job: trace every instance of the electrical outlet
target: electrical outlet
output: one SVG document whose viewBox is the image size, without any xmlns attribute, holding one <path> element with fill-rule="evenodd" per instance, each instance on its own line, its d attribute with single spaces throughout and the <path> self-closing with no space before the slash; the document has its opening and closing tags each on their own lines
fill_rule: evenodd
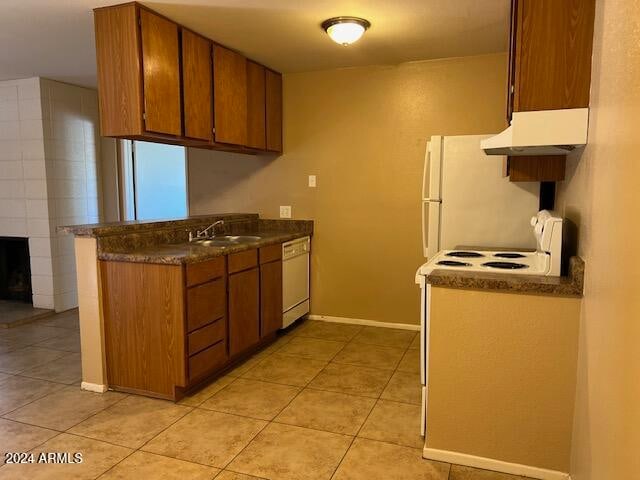
<svg viewBox="0 0 640 480">
<path fill-rule="evenodd" d="M 291 218 L 291 210 L 292 212 L 291 206 L 280 206 L 280 218 Z"/>
<path fill-rule="evenodd" d="M 308 178 L 308 186 L 311 187 L 316 187 L 316 175 L 309 175 Z"/>
</svg>

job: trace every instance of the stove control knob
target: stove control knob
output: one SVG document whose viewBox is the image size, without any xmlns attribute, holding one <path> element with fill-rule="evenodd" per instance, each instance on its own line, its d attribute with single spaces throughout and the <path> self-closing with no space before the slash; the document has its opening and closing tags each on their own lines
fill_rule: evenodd
<svg viewBox="0 0 640 480">
<path fill-rule="evenodd" d="M 531 226 L 536 226 L 536 225 L 538 221 L 538 220 L 537 216 L 533 216 L 530 221 Z"/>
</svg>

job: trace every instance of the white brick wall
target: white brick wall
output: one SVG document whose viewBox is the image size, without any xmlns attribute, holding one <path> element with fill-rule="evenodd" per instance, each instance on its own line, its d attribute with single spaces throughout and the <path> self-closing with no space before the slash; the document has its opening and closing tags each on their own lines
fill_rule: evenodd
<svg viewBox="0 0 640 480">
<path fill-rule="evenodd" d="M 77 295 L 75 277 L 75 261 L 72 238 L 56 233 L 57 226 L 68 224 L 99 222 L 100 209 L 98 181 L 96 175 L 99 160 L 98 111 L 96 91 L 39 78 L 21 80 L 0 82 L 0 236 L 28 237 L 31 257 L 32 282 L 34 306 L 62 311 L 77 306 Z"/>
</svg>

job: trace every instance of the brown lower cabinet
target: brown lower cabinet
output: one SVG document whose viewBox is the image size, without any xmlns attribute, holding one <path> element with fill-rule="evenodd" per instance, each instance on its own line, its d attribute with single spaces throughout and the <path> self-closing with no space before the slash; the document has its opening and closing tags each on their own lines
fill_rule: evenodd
<svg viewBox="0 0 640 480">
<path fill-rule="evenodd" d="M 109 387 L 118 390 L 174 400 L 181 398 L 184 393 L 224 370 L 260 345 L 271 340 L 282 323 L 282 277 L 281 244 L 249 250 L 196 263 L 183 265 L 170 265 L 101 261 L 101 285 L 104 319 L 107 376 Z"/>
<path fill-rule="evenodd" d="M 257 265 L 251 269 L 230 275 L 228 296 L 229 302 L 229 331 L 230 335 L 229 350 L 231 356 L 240 354 L 259 341 L 260 337 L 259 326 L 259 278 Z"/>
<path fill-rule="evenodd" d="M 274 333 L 282 327 L 283 315 L 283 297 L 282 268 L 282 246 L 280 244 L 261 248 L 260 253 L 260 335 L 262 339 Z"/>
</svg>

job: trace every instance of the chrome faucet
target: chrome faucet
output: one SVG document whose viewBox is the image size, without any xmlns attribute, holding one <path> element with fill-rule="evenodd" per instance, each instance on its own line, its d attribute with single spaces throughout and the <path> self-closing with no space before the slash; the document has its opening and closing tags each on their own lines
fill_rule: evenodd
<svg viewBox="0 0 640 480">
<path fill-rule="evenodd" d="M 207 227 L 201 231 L 196 229 L 196 233 L 195 238 L 192 231 L 189 231 L 189 243 L 195 240 L 204 239 L 215 238 L 215 227 L 219 225 L 224 225 L 224 220 L 218 220 Z M 209 231 L 211 231 L 211 235 L 209 235 Z"/>
</svg>

